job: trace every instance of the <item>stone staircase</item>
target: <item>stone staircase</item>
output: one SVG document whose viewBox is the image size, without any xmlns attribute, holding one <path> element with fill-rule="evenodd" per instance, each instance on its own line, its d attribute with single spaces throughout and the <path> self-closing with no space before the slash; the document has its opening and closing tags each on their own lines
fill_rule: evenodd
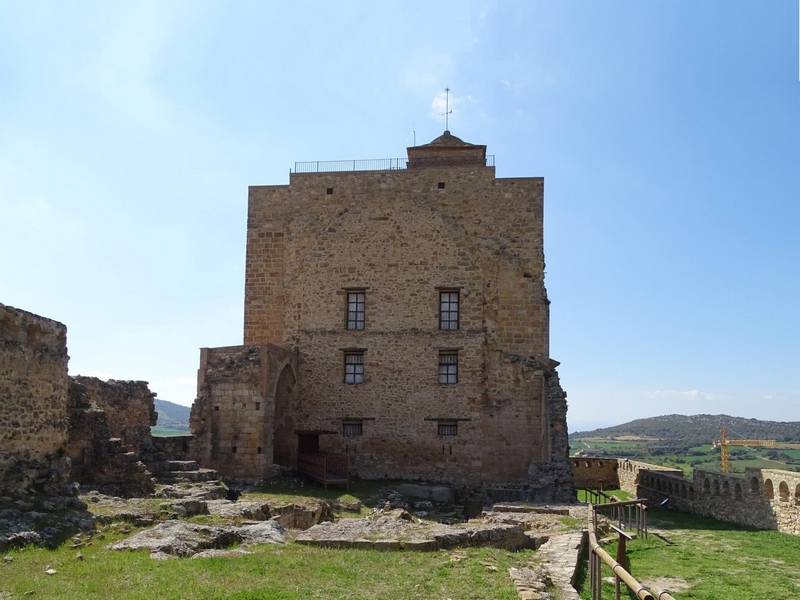
<svg viewBox="0 0 800 600">
<path fill-rule="evenodd" d="M 196 483 L 217 480 L 219 475 L 216 470 L 200 468 L 198 462 L 193 460 L 170 460 L 165 453 L 158 453 L 155 460 L 148 463 L 148 468 L 158 482 L 164 484 L 172 484 L 186 482 Z"/>
</svg>

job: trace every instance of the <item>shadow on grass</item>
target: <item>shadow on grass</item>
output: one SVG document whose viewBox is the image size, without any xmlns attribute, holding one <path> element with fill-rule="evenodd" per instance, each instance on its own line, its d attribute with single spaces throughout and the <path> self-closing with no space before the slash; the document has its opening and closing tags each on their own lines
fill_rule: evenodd
<svg viewBox="0 0 800 600">
<path fill-rule="evenodd" d="M 756 528 L 718 520 L 713 518 L 669 509 L 656 508 L 652 508 L 647 511 L 648 525 L 666 529 L 705 530 L 754 532 L 760 530 Z"/>
</svg>

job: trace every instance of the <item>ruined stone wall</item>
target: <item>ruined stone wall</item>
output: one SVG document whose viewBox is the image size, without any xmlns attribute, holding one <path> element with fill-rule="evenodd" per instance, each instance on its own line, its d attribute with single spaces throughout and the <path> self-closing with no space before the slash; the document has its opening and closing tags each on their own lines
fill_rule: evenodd
<svg viewBox="0 0 800 600">
<path fill-rule="evenodd" d="M 99 391 L 120 390 L 120 384 L 131 383 L 130 389 L 138 392 L 135 397 L 143 397 L 140 382 L 110 382 L 111 386 L 99 386 L 95 378 L 70 378 L 68 392 L 68 408 L 69 424 L 67 450 L 72 466 L 71 479 L 84 485 L 98 488 L 105 493 L 123 496 L 141 496 L 153 491 L 155 487 L 152 476 L 138 454 L 129 450 L 121 439 L 113 436 L 107 412 L 98 404 L 97 399 L 104 396 Z M 152 446 L 143 445 L 145 450 L 152 451 Z M 141 434 L 136 439 L 141 440 Z"/>
<path fill-rule="evenodd" d="M 36 487 L 48 492 L 54 492 L 69 476 L 69 460 L 63 455 L 67 437 L 67 368 L 66 327 L 61 323 L 24 311 L 0 304 L 0 492 Z"/>
<path fill-rule="evenodd" d="M 549 489 L 571 489 L 566 436 L 566 404 L 564 391 L 549 393 L 548 381 L 555 373 L 549 359 L 549 306 L 544 285 L 542 178 L 496 179 L 492 167 L 465 165 L 447 168 L 337 173 L 292 174 L 289 186 L 251 187 L 249 201 L 244 344 L 272 343 L 300 350 L 299 369 L 291 417 L 295 431 L 333 431 L 320 436 L 321 449 L 349 455 L 353 472 L 362 477 L 416 478 L 469 485 L 547 476 Z M 444 288 L 459 293 L 459 328 L 454 330 L 439 330 L 439 294 Z M 365 328 L 351 331 L 345 327 L 347 291 L 358 289 L 366 296 Z M 364 352 L 364 382 L 353 386 L 344 382 L 344 355 L 349 351 Z M 458 353 L 458 384 L 438 383 L 439 353 L 444 350 Z M 344 423 L 359 423 L 360 435 L 344 436 Z M 442 435 L 441 423 L 455 428 L 457 435 Z"/>
<path fill-rule="evenodd" d="M 139 454 L 151 452 L 153 445 L 150 427 L 157 424 L 158 413 L 156 412 L 153 399 L 157 395 L 149 390 L 147 382 L 141 381 L 123 381 L 113 380 L 103 381 L 94 377 L 77 376 L 71 379 L 85 387 L 85 392 L 96 405 L 105 412 L 112 437 L 121 439 L 128 451 Z"/>
<path fill-rule="evenodd" d="M 276 383 L 284 368 L 297 369 L 296 355 L 270 344 L 256 346 L 236 346 L 201 350 L 201 364 L 198 377 L 198 397 L 192 408 L 190 426 L 195 438 L 191 443 L 185 458 L 196 459 L 205 467 L 212 468 L 228 476 L 250 478 L 262 478 L 272 474 Z"/>
</svg>

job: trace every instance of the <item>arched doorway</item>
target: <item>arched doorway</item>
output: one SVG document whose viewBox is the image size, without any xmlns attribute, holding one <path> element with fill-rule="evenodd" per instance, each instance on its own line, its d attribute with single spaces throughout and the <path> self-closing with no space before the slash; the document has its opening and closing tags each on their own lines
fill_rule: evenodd
<svg viewBox="0 0 800 600">
<path fill-rule="evenodd" d="M 297 458 L 297 442 L 295 434 L 294 403 L 294 391 L 296 380 L 291 367 L 287 364 L 282 370 L 276 385 L 274 411 L 273 452 L 273 463 L 283 466 L 296 466 Z"/>
</svg>

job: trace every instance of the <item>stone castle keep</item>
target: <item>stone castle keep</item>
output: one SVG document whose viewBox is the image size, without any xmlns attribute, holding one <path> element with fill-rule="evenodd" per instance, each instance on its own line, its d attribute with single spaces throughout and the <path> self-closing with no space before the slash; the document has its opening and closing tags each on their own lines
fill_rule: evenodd
<svg viewBox="0 0 800 600">
<path fill-rule="evenodd" d="M 447 132 L 428 144 L 409 148 L 407 161 L 334 164 L 308 163 L 296 168 L 288 185 L 254 186 L 249 191 L 243 346 L 202 349 L 192 424 L 199 462 L 226 475 L 257 478 L 272 474 L 273 466 L 294 467 L 304 453 L 334 453 L 347 457 L 351 474 L 364 478 L 420 479 L 477 488 L 513 484 L 529 500 L 566 500 L 574 497 L 568 453 L 565 396 L 549 353 L 549 305 L 544 284 L 543 223 L 543 178 L 498 178 L 485 146 L 466 143 Z"/>
</svg>

